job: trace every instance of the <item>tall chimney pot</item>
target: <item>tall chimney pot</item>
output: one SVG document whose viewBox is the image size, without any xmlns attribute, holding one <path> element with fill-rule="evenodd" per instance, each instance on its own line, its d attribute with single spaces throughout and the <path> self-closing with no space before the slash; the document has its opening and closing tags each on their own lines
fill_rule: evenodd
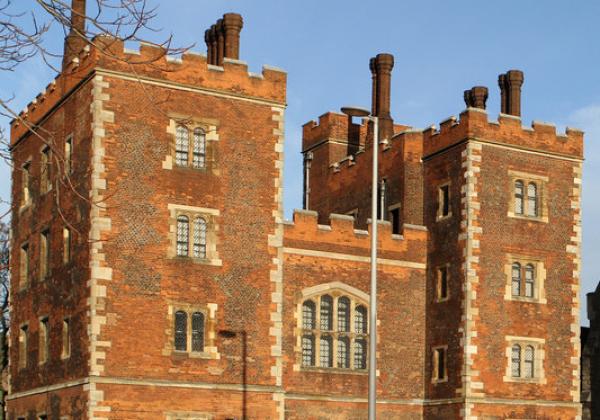
<svg viewBox="0 0 600 420">
<path fill-rule="evenodd" d="M 85 25 L 86 15 L 86 0 L 72 0 L 69 33 L 65 39 L 62 65 L 63 71 L 85 46 L 87 42 L 86 39 Z"/>
<path fill-rule="evenodd" d="M 238 60 L 240 55 L 239 53 L 240 49 L 240 33 L 243 27 L 243 20 L 241 15 L 236 13 L 228 13 L 223 15 L 223 20 L 222 18 L 225 40 L 224 42 L 225 46 L 224 57 Z"/>
<path fill-rule="evenodd" d="M 524 81 L 524 75 L 522 71 L 518 70 L 511 70 L 506 73 L 506 81 L 508 89 L 508 98 L 507 102 L 508 108 L 508 114 L 518 117 L 522 116 L 521 115 L 521 87 Z"/>
</svg>

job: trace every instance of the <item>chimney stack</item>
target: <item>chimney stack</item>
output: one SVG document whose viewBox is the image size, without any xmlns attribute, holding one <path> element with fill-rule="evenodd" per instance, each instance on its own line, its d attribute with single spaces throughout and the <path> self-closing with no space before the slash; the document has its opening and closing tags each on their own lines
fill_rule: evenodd
<svg viewBox="0 0 600 420">
<path fill-rule="evenodd" d="M 509 70 L 507 73 L 499 75 L 498 81 L 501 93 L 501 113 L 521 117 L 521 90 L 524 80 L 524 75 L 522 71 L 518 70 Z"/>
<path fill-rule="evenodd" d="M 377 115 L 377 79 L 376 60 L 374 56 L 369 62 L 369 66 L 372 76 L 372 100 L 371 115 Z"/>
<path fill-rule="evenodd" d="M 71 7 L 70 26 L 69 33 L 65 39 L 62 65 L 63 71 L 85 46 L 87 42 L 85 38 L 86 34 L 85 30 L 86 10 L 86 0 L 72 0 Z"/>
<path fill-rule="evenodd" d="M 488 96 L 488 91 L 487 87 L 481 86 L 476 86 L 468 90 L 464 90 L 464 99 L 467 107 L 476 108 L 486 110 L 486 103 Z"/>
<path fill-rule="evenodd" d="M 372 99 L 375 105 L 373 111 L 375 116 L 379 117 L 379 132 L 380 140 L 389 139 L 393 136 L 393 120 L 390 113 L 391 91 L 391 74 L 394 64 L 394 59 L 393 55 L 383 53 L 378 55 L 370 60 L 370 66 L 373 76 L 373 87 L 374 91 Z"/>
<path fill-rule="evenodd" d="M 207 60 L 210 65 L 222 66 L 224 57 L 239 60 L 240 37 L 240 33 L 243 26 L 243 20 L 241 15 L 234 13 L 227 13 L 213 25 L 209 30 L 205 31 L 205 41 L 207 46 L 208 56 Z"/>
</svg>

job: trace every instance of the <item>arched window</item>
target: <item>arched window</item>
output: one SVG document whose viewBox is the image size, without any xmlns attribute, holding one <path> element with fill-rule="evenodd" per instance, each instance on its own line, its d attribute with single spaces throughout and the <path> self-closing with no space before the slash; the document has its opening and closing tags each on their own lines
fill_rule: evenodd
<svg viewBox="0 0 600 420">
<path fill-rule="evenodd" d="M 525 296 L 528 297 L 533 297 L 534 295 L 534 291 L 535 275 L 534 266 L 531 264 L 527 264 L 525 267 Z"/>
<path fill-rule="evenodd" d="M 517 180 L 514 185 L 515 191 L 514 190 L 515 198 L 515 208 L 514 210 L 516 215 L 522 215 L 524 211 L 523 212 L 524 206 L 524 185 L 522 181 L 521 180 Z"/>
<path fill-rule="evenodd" d="M 325 295 L 321 297 L 320 316 L 320 329 L 324 331 L 332 331 L 332 311 L 333 301 L 330 295 Z"/>
<path fill-rule="evenodd" d="M 206 258 L 206 243 L 207 227 L 207 223 L 205 219 L 201 217 L 197 217 L 194 222 L 194 226 L 193 249 L 195 258 Z"/>
<path fill-rule="evenodd" d="M 518 263 L 513 263 L 512 266 L 512 295 L 515 296 L 520 296 L 521 294 L 521 265 Z"/>
<path fill-rule="evenodd" d="M 366 340 L 362 339 L 357 339 L 354 343 L 354 369 L 366 369 L 367 365 L 366 360 L 367 351 L 366 350 Z"/>
<path fill-rule="evenodd" d="M 343 332 L 350 332 L 350 300 L 346 297 L 340 297 L 338 300 L 338 331 Z"/>
<path fill-rule="evenodd" d="M 176 165 L 185 167 L 188 166 L 189 144 L 189 133 L 187 127 L 182 125 L 178 125 L 176 129 Z"/>
<path fill-rule="evenodd" d="M 189 220 L 187 216 L 182 215 L 177 218 L 177 256 L 188 256 L 189 250 Z"/>
<path fill-rule="evenodd" d="M 204 351 L 204 314 L 200 312 L 195 312 L 192 316 L 192 351 L 196 352 L 200 352 Z"/>
<path fill-rule="evenodd" d="M 320 339 L 320 367 L 333 367 L 332 362 L 333 357 L 332 340 L 332 336 L 323 335 Z"/>
<path fill-rule="evenodd" d="M 315 348 L 314 344 L 315 342 L 314 335 L 303 335 L 302 338 L 302 366 L 315 366 Z"/>
<path fill-rule="evenodd" d="M 175 314 L 175 319 L 174 323 L 175 331 L 175 338 L 174 340 L 175 350 L 180 351 L 187 351 L 187 313 L 183 311 L 177 311 Z"/>
<path fill-rule="evenodd" d="M 538 217 L 537 192 L 537 186 L 534 182 L 529 182 L 527 189 L 527 216 Z"/>
<path fill-rule="evenodd" d="M 206 138 L 204 130 L 197 128 L 194 131 L 194 137 L 193 160 L 193 168 L 205 168 L 206 143 Z"/>
<path fill-rule="evenodd" d="M 517 344 L 516 344 L 512 346 L 511 353 L 511 376 L 514 377 L 520 377 L 521 375 L 521 347 Z"/>
<path fill-rule="evenodd" d="M 355 332 L 359 334 L 365 334 L 368 332 L 367 327 L 367 308 L 362 305 L 357 305 L 355 311 Z"/>
<path fill-rule="evenodd" d="M 315 304 L 312 300 L 308 300 L 303 303 L 302 310 L 302 328 L 306 330 L 311 330 L 315 329 Z"/>
<path fill-rule="evenodd" d="M 337 346 L 338 353 L 337 362 L 339 368 L 350 368 L 350 358 L 349 337 L 342 337 L 338 339 L 338 348 Z"/>
<path fill-rule="evenodd" d="M 525 347 L 523 363 L 523 377 L 528 378 L 534 378 L 534 354 L 535 350 L 534 350 L 533 346 L 529 345 Z"/>
</svg>

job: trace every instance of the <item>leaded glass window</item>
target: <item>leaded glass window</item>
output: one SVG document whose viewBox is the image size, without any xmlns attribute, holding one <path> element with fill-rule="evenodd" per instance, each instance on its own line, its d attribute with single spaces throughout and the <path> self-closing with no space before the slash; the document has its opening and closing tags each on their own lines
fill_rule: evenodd
<svg viewBox="0 0 600 420">
<path fill-rule="evenodd" d="M 367 351 L 366 350 L 366 340 L 362 339 L 358 339 L 354 341 L 354 369 L 366 369 L 367 365 L 366 360 Z"/>
<path fill-rule="evenodd" d="M 512 266 L 512 295 L 515 296 L 520 296 L 521 294 L 521 265 L 518 263 L 513 263 Z"/>
<path fill-rule="evenodd" d="M 534 378 L 534 354 L 535 350 L 534 350 L 533 346 L 529 345 L 525 347 L 523 362 L 523 377 L 528 378 Z"/>
<path fill-rule="evenodd" d="M 537 196 L 537 185 L 532 182 L 528 184 L 527 191 L 527 202 L 528 200 L 527 209 L 527 215 L 530 216 L 535 217 L 538 215 Z"/>
<path fill-rule="evenodd" d="M 520 364 L 521 360 L 521 347 L 517 344 L 516 344 L 512 346 L 511 351 L 511 376 L 514 377 L 520 377 L 521 375 L 521 368 Z"/>
<path fill-rule="evenodd" d="M 193 163 L 193 168 L 205 168 L 206 144 L 206 139 L 205 132 L 199 128 L 195 128 L 194 133 Z"/>
<path fill-rule="evenodd" d="M 176 129 L 176 165 L 185 167 L 188 166 L 189 142 L 189 134 L 188 130 L 185 126 L 179 125 Z"/>
<path fill-rule="evenodd" d="M 187 216 L 182 215 L 177 218 L 177 256 L 189 256 L 189 220 Z"/>
<path fill-rule="evenodd" d="M 204 314 L 200 312 L 195 312 L 192 316 L 192 351 L 196 352 L 200 352 L 204 351 Z"/>
<path fill-rule="evenodd" d="M 325 295 L 321 297 L 320 314 L 320 329 L 324 331 L 332 331 L 332 311 L 333 301 L 330 295 Z"/>
<path fill-rule="evenodd" d="M 350 356 L 349 339 L 346 337 L 342 337 L 338 339 L 337 348 L 338 353 L 337 358 L 338 368 L 350 368 Z"/>
<path fill-rule="evenodd" d="M 338 331 L 343 332 L 349 332 L 350 328 L 350 300 L 346 297 L 340 297 L 338 300 Z"/>
<path fill-rule="evenodd" d="M 205 219 L 201 217 L 197 217 L 194 222 L 193 252 L 195 258 L 206 258 L 206 244 L 207 228 L 207 224 Z"/>
<path fill-rule="evenodd" d="M 521 215 L 523 214 L 524 202 L 524 185 L 522 181 L 518 179 L 515 183 L 515 214 Z"/>
<path fill-rule="evenodd" d="M 320 341 L 320 367 L 332 367 L 333 352 L 332 345 L 332 340 L 331 336 L 321 336 Z"/>
<path fill-rule="evenodd" d="M 308 300 L 303 303 L 302 312 L 302 321 L 303 329 L 307 330 L 311 330 L 315 329 L 315 304 L 312 300 Z"/>
<path fill-rule="evenodd" d="M 357 305 L 355 311 L 355 332 L 361 334 L 367 334 L 367 308 L 362 305 Z"/>
<path fill-rule="evenodd" d="M 533 297 L 534 295 L 534 289 L 535 275 L 534 266 L 531 264 L 527 264 L 524 271 L 525 277 L 525 296 L 528 297 Z"/>
<path fill-rule="evenodd" d="M 175 314 L 175 344 L 175 350 L 180 351 L 187 351 L 187 313 L 183 311 L 177 311 Z"/>
<path fill-rule="evenodd" d="M 315 352 L 314 345 L 315 341 L 313 335 L 304 335 L 302 338 L 302 366 L 314 366 L 315 362 Z"/>
</svg>

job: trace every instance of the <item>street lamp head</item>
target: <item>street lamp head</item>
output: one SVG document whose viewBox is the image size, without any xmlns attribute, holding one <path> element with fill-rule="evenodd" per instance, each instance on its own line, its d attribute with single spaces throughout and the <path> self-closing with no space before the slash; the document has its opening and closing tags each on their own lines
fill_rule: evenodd
<svg viewBox="0 0 600 420">
<path fill-rule="evenodd" d="M 366 109 L 361 107 L 350 106 L 346 106 L 341 108 L 341 112 L 351 117 L 368 117 L 370 116 L 370 112 Z"/>
</svg>

